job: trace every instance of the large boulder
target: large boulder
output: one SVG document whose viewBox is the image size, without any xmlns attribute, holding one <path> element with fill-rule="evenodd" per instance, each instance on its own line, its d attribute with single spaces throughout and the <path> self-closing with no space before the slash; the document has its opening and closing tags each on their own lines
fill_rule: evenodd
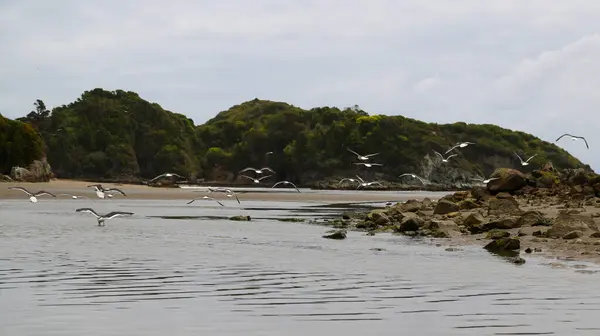
<svg viewBox="0 0 600 336">
<path fill-rule="evenodd" d="M 552 227 L 548 229 L 546 233 L 548 237 L 555 238 L 560 238 L 564 236 L 573 231 L 583 231 L 583 232 L 592 230 L 596 232 L 599 231 L 597 226 L 594 220 L 590 217 L 579 214 L 567 213 L 560 213 L 557 217 L 553 222 Z"/>
<path fill-rule="evenodd" d="M 513 216 L 520 215 L 524 212 L 519 208 L 518 202 L 513 198 L 491 198 L 488 203 L 488 216 Z"/>
<path fill-rule="evenodd" d="M 526 175 L 519 171 L 515 169 L 505 168 L 497 168 L 490 176 L 490 178 L 498 178 L 491 181 L 487 184 L 487 188 L 490 192 L 494 194 L 500 192 L 513 192 L 518 190 L 522 188 L 527 185 L 527 180 Z"/>
<path fill-rule="evenodd" d="M 455 203 L 451 201 L 444 199 L 440 199 L 437 203 L 437 204 L 434 210 L 434 214 L 444 215 L 452 212 L 456 212 L 459 211 L 459 206 Z"/>
<path fill-rule="evenodd" d="M 46 159 L 40 160 L 34 160 L 29 166 L 25 168 L 16 166 L 11 169 L 10 178 L 17 182 L 48 182 L 52 177 L 52 172 L 51 168 Z"/>
</svg>

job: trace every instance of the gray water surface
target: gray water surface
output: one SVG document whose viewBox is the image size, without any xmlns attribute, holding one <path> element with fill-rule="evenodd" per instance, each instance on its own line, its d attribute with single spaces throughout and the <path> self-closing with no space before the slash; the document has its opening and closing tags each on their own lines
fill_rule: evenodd
<svg viewBox="0 0 600 336">
<path fill-rule="evenodd" d="M 600 282 L 597 274 L 578 273 L 572 269 L 554 269 L 544 265 L 548 260 L 527 259 L 525 266 L 513 265 L 476 247 L 447 251 L 431 242 L 384 234 L 373 237 L 351 231 L 345 241 L 321 239 L 326 228 L 314 224 L 282 222 L 276 218 L 310 218 L 338 213 L 340 208 L 288 202 L 226 201 L 226 208 L 208 200 L 186 205 L 183 201 L 81 200 L 43 200 L 35 205 L 20 199 L 0 203 L 0 335 L 7 335 L 322 335 L 600 335 Z M 101 213 L 118 210 L 135 212 L 133 217 L 108 220 L 105 227 L 99 227 L 92 215 L 74 212 L 74 208 L 91 206 Z M 239 222 L 222 219 L 234 215 L 251 215 L 252 222 Z"/>
</svg>

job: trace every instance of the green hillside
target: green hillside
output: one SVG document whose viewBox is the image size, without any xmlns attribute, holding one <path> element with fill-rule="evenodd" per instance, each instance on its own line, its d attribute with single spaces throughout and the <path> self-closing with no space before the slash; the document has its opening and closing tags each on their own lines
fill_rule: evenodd
<svg viewBox="0 0 600 336">
<path fill-rule="evenodd" d="M 14 120 L 7 119 L 0 114 L 0 174 L 8 175 L 12 167 L 17 166 L 25 167 L 35 160 L 43 159 L 44 155 L 44 145 L 43 140 L 37 132 L 29 124 Z"/>
<path fill-rule="evenodd" d="M 249 166 L 258 168 L 267 165 L 277 171 L 277 179 L 286 179 L 305 185 L 336 176 L 352 176 L 358 172 L 365 174 L 365 168 L 355 167 L 356 157 L 347 148 L 362 154 L 381 152 L 371 160 L 385 166 L 370 168 L 371 176 L 395 182 L 401 173 L 412 172 L 426 175 L 429 180 L 447 183 L 449 177 L 456 178 L 475 175 L 487 175 L 500 166 L 521 167 L 513 151 L 523 156 L 537 155 L 531 162 L 532 169 L 549 160 L 558 168 L 588 167 L 557 146 L 525 133 L 508 130 L 492 125 L 478 125 L 461 123 L 443 124 L 427 123 L 399 116 L 370 115 L 357 108 L 320 107 L 306 110 L 281 102 L 258 100 L 248 101 L 219 113 L 202 125 L 196 126 L 185 116 L 165 110 L 159 104 L 147 102 L 133 92 L 96 90 L 84 92 L 75 102 L 55 108 L 47 116 L 31 115 L 23 118 L 36 126 L 46 142 L 48 159 L 56 175 L 65 178 L 150 178 L 167 171 L 179 173 L 192 179 L 201 178 L 208 180 L 228 178 L 233 179 L 238 171 Z M 451 159 L 448 164 L 439 165 L 433 150 L 443 153 L 452 145 L 461 141 L 469 141 L 477 144 L 460 149 L 460 155 Z"/>
</svg>

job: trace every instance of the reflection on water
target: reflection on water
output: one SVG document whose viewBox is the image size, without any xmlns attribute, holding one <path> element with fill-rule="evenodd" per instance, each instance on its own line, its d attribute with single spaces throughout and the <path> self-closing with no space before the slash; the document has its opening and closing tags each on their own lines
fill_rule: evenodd
<svg viewBox="0 0 600 336">
<path fill-rule="evenodd" d="M 324 227 L 259 218 L 301 217 L 308 211 L 314 216 L 328 216 L 332 209 L 303 204 L 250 202 L 222 207 L 207 202 L 196 206 L 185 206 L 173 201 L 156 202 L 122 201 L 93 205 L 101 212 L 129 209 L 137 215 L 108 221 L 106 227 L 97 227 L 94 218 L 72 212 L 83 203 L 47 201 L 36 204 L 16 200 L 4 203 L 1 209 L 0 236 L 0 335 L 196 335 L 304 335 L 308 333 L 342 335 L 600 335 L 600 284 L 596 274 L 580 274 L 571 269 L 553 269 L 542 264 L 548 261 L 531 259 L 523 266 L 515 266 L 478 248 L 449 251 L 421 240 L 383 234 L 371 237 L 352 231 L 344 241 L 321 239 Z M 251 215 L 250 223 L 223 220 L 233 215 Z M 291 213 L 290 209 L 301 208 L 302 212 Z"/>
</svg>

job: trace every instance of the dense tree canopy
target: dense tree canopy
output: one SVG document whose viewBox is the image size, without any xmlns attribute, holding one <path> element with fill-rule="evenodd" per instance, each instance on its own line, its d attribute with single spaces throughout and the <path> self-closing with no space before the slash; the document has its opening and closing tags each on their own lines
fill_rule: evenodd
<svg viewBox="0 0 600 336">
<path fill-rule="evenodd" d="M 380 152 L 372 161 L 384 163 L 378 170 L 379 174 L 394 181 L 401 172 L 421 172 L 428 157 L 435 159 L 434 150 L 443 153 L 454 144 L 461 141 L 471 141 L 477 144 L 463 149 L 452 164 L 466 171 L 487 175 L 499 165 L 515 165 L 519 163 L 514 151 L 523 156 L 538 155 L 531 161 L 533 165 L 551 161 L 558 168 L 588 167 L 560 148 L 528 134 L 486 124 L 478 125 L 462 123 L 442 124 L 427 123 L 401 116 L 370 115 L 355 105 L 351 108 L 320 107 L 306 110 L 281 102 L 258 100 L 248 101 L 219 113 L 203 125 L 195 126 L 192 120 L 182 115 L 165 110 L 156 104 L 145 101 L 134 92 L 95 90 L 84 92 L 76 102 L 47 111 L 42 101 L 36 101 L 36 111 L 21 119 L 32 124 L 44 138 L 50 163 L 58 176 L 74 178 L 116 178 L 122 176 L 149 178 L 167 171 L 176 172 L 191 178 L 201 177 L 211 179 L 223 176 L 223 172 L 236 174 L 242 168 L 269 166 L 276 170 L 278 178 L 291 180 L 304 185 L 327 177 L 356 171 L 356 157 L 347 148 L 362 154 Z"/>
<path fill-rule="evenodd" d="M 30 124 L 18 121 L 6 119 L 0 114 L 0 173 L 5 174 L 10 173 L 11 168 L 15 166 L 25 167 L 34 160 L 43 158 L 44 154 L 44 149 L 43 140 L 39 134 L 34 130 Z"/>
</svg>

